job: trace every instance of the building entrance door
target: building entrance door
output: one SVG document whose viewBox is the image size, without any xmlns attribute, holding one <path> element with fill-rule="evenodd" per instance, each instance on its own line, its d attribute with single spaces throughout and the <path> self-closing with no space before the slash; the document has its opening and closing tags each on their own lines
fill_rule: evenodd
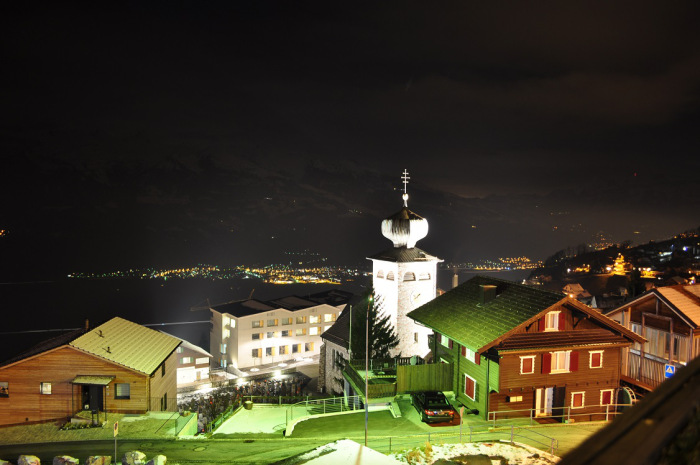
<svg viewBox="0 0 700 465">
<path fill-rule="evenodd" d="M 102 385 L 89 385 L 85 384 L 87 385 L 82 385 L 82 402 L 83 410 L 100 411 L 104 410 L 103 409 Z"/>
<path fill-rule="evenodd" d="M 535 416 L 540 417 L 551 416 L 552 412 L 554 396 L 554 388 L 539 388 L 536 390 L 535 401 Z"/>
</svg>

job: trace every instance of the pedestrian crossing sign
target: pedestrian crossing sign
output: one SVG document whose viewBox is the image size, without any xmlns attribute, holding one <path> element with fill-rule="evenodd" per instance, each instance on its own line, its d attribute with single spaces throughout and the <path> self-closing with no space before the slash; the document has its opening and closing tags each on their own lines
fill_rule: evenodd
<svg viewBox="0 0 700 465">
<path fill-rule="evenodd" d="M 669 378 L 673 375 L 675 374 L 675 369 L 677 368 L 673 365 L 669 364 L 665 364 L 665 368 L 664 372 L 665 378 Z"/>
</svg>

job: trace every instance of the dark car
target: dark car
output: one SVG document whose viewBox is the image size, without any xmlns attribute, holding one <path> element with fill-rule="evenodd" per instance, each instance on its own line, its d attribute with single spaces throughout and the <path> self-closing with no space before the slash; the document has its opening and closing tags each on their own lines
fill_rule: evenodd
<svg viewBox="0 0 700 465">
<path fill-rule="evenodd" d="M 413 393 L 411 397 L 413 405 L 421 415 L 422 421 L 427 423 L 440 422 L 451 422 L 457 415 L 457 413 L 447 400 L 443 393 L 438 391 L 422 391 Z"/>
</svg>

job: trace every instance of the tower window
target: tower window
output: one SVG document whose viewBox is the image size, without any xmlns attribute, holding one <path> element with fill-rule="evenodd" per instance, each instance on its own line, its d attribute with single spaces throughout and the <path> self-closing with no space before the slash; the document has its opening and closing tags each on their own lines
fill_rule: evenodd
<svg viewBox="0 0 700 465">
<path fill-rule="evenodd" d="M 430 280 L 431 278 L 430 273 L 425 272 L 419 274 L 419 280 Z"/>
<path fill-rule="evenodd" d="M 384 278 L 384 274 L 383 270 L 379 270 L 381 271 L 378 271 L 376 277 L 380 279 L 383 279 Z"/>
<path fill-rule="evenodd" d="M 393 272 L 389 272 L 386 277 L 387 280 L 389 280 L 393 281 L 395 279 L 394 274 Z"/>
<path fill-rule="evenodd" d="M 415 281 L 416 279 L 415 274 L 412 272 L 407 272 L 404 274 L 403 281 Z"/>
</svg>

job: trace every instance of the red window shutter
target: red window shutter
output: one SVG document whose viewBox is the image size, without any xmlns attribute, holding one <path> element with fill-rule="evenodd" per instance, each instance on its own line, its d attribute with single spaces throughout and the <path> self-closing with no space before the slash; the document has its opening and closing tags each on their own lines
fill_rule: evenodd
<svg viewBox="0 0 700 465">
<path fill-rule="evenodd" d="M 558 315 L 558 329 L 559 331 L 563 331 L 565 328 L 565 316 L 566 316 L 564 312 L 560 312 Z"/>
<path fill-rule="evenodd" d="M 533 365 L 534 363 L 534 359 L 530 358 L 523 358 L 522 361 L 522 373 L 525 374 L 533 373 L 534 369 Z"/>
<path fill-rule="evenodd" d="M 449 349 L 452 349 L 453 347 L 453 341 L 452 339 L 448 339 L 448 345 Z"/>
<path fill-rule="evenodd" d="M 465 377 L 465 393 L 469 398 L 474 399 L 475 397 L 474 393 L 475 389 L 475 385 L 474 381 L 470 378 L 469 377 Z"/>
<path fill-rule="evenodd" d="M 464 357 L 466 357 L 466 348 L 467 347 L 463 346 L 461 348 L 461 355 Z"/>
<path fill-rule="evenodd" d="M 539 330 L 540 332 L 544 332 L 545 330 L 546 321 L 546 317 L 544 315 L 539 321 Z"/>
<path fill-rule="evenodd" d="M 479 353 L 475 353 L 475 357 L 474 362 L 476 365 L 480 365 L 480 355 Z"/>
<path fill-rule="evenodd" d="M 551 354 L 549 353 L 546 353 L 542 354 L 542 372 L 543 374 L 547 374 L 551 372 Z"/>
<path fill-rule="evenodd" d="M 570 354 L 570 371 L 573 372 L 578 371 L 579 359 L 579 352 L 577 351 L 572 351 Z"/>
</svg>

